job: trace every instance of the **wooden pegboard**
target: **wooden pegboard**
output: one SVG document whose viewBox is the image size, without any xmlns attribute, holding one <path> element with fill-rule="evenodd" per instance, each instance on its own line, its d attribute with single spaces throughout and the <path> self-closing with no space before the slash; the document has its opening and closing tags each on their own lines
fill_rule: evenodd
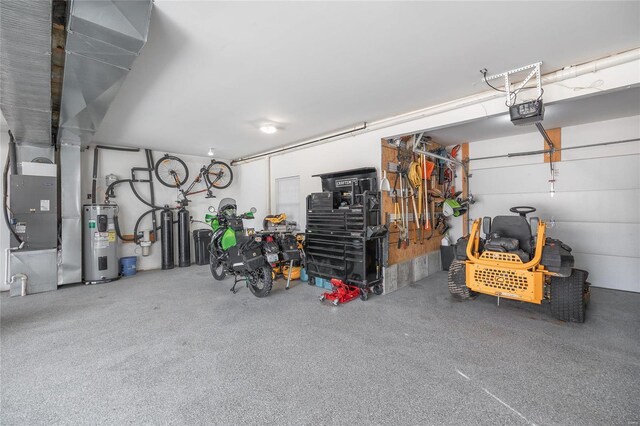
<svg viewBox="0 0 640 426">
<path fill-rule="evenodd" d="M 409 225 L 409 232 L 410 244 L 405 248 L 398 249 L 397 244 L 399 234 L 399 230 L 394 223 L 387 223 L 387 213 L 394 214 L 391 193 L 383 191 L 382 196 L 383 222 L 388 225 L 389 229 L 388 237 L 389 241 L 388 264 L 392 265 L 401 263 L 426 254 L 427 253 L 439 250 L 442 235 L 435 231 L 429 240 L 425 239 L 416 241 L 416 230 L 412 221 Z M 394 182 L 396 179 L 396 172 L 389 169 L 389 163 L 397 164 L 398 160 L 397 155 L 397 149 L 394 145 L 390 145 L 385 138 L 381 140 L 382 149 L 381 170 L 386 170 L 388 178 L 393 189 Z M 409 150 L 411 146 L 411 137 L 407 137 L 402 139 L 408 143 Z M 423 231 L 428 235 L 431 231 Z"/>
</svg>

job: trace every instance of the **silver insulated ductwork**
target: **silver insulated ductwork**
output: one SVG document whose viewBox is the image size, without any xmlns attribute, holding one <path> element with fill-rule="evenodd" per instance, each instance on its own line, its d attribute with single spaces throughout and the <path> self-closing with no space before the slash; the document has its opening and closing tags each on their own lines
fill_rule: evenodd
<svg viewBox="0 0 640 426">
<path fill-rule="evenodd" d="M 80 155 L 80 146 L 89 144 L 139 53 L 146 41 L 153 2 L 149 0 L 73 0 L 70 5 L 70 13 L 68 18 L 65 54 L 65 62 L 58 139 L 60 144 L 61 178 L 62 195 L 61 202 L 62 225 L 60 259 L 58 273 L 58 285 L 82 281 L 82 247 Z"/>
<path fill-rule="evenodd" d="M 50 0 L 1 0 L 0 8 L 0 108 L 18 144 L 27 143 L 33 145 L 51 145 L 51 23 L 52 5 Z"/>
<path fill-rule="evenodd" d="M 68 144 L 89 144 L 128 73 L 135 59 L 146 42 L 153 0 L 72 0 L 67 28 L 66 53 L 58 141 Z"/>
</svg>

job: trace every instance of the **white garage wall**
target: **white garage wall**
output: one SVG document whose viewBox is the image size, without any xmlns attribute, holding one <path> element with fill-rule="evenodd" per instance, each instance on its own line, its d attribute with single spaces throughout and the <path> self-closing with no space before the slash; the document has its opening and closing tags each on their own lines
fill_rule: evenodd
<svg viewBox="0 0 640 426">
<path fill-rule="evenodd" d="M 255 207 L 257 211 L 255 215 L 256 219 L 252 221 L 248 220 L 244 221 L 246 227 L 258 230 L 262 230 L 262 220 L 268 213 L 268 199 L 266 182 L 268 178 L 267 171 L 267 161 L 261 160 L 239 166 L 232 167 L 235 175 L 234 179 L 234 188 L 230 187 L 232 195 L 237 201 L 239 211 L 246 212 L 252 207 Z"/>
<path fill-rule="evenodd" d="M 316 174 L 333 172 L 364 167 L 374 167 L 380 170 L 381 153 L 380 136 L 374 132 L 301 150 L 274 157 L 269 160 L 271 164 L 271 185 L 272 191 L 276 190 L 275 179 L 293 176 L 300 176 L 300 203 L 301 217 L 299 221 L 300 229 L 304 230 L 306 225 L 306 196 L 314 192 L 321 192 L 321 181 L 319 177 L 311 177 Z M 276 193 L 271 198 L 271 205 L 272 213 L 280 213 L 275 211 Z"/>
<path fill-rule="evenodd" d="M 136 153 L 107 150 L 100 149 L 99 154 L 99 162 L 97 188 L 97 202 L 102 204 L 106 187 L 104 177 L 108 174 L 116 174 L 120 179 L 131 178 L 130 167 L 146 167 L 146 161 L 143 149 Z M 139 216 L 150 208 L 141 203 L 133 194 L 128 184 L 124 183 L 116 187 L 116 198 L 110 200 L 119 205 L 119 221 L 122 234 L 132 234 L 135 223 Z M 238 199 L 238 194 L 241 187 L 240 181 L 237 176 L 229 188 L 222 190 L 214 190 L 215 199 L 205 199 L 205 192 L 188 197 L 192 201 L 187 208 L 194 220 L 204 221 L 204 217 L 210 204 L 217 207 L 221 198 L 230 197 Z M 138 255 L 138 268 L 142 270 L 157 269 L 161 267 L 161 247 L 159 242 L 151 245 L 150 255 L 146 257 L 141 256 L 139 246 L 132 243 L 120 243 L 118 253 L 119 257 Z M 88 196 L 91 192 L 92 171 L 94 150 L 92 146 L 82 152 L 82 204 L 90 204 Z M 163 186 L 154 178 L 154 186 L 157 205 L 162 206 L 166 204 L 176 206 L 177 190 Z M 202 166 L 210 161 L 208 156 L 199 157 L 177 154 L 187 164 L 190 174 L 188 183 L 189 185 Z M 137 183 L 138 192 L 145 200 L 149 201 L 149 194 L 148 183 Z M 140 230 L 151 229 L 151 214 L 141 222 Z M 192 223 L 191 230 L 208 227 L 203 223 Z M 154 161 L 158 160 L 165 153 L 153 151 Z M 146 172 L 137 172 L 138 179 L 146 179 Z M 178 228 L 174 228 L 174 240 L 177 244 L 176 232 Z M 204 183 L 200 183 L 198 189 L 205 189 Z M 192 262 L 194 259 L 194 250 L 192 245 Z M 158 211 L 158 226 L 160 216 Z M 174 213 L 174 220 L 178 215 Z"/>
<path fill-rule="evenodd" d="M 540 155 L 534 156 L 474 161 L 470 163 L 471 170 L 470 189 L 477 200 L 470 212 L 471 218 L 507 214 L 510 207 L 517 205 L 531 205 L 539 210 L 533 214 L 548 222 L 548 236 L 560 239 L 571 246 L 576 259 L 576 267 L 588 270 L 591 274 L 589 280 L 594 286 L 640 292 L 640 161 L 640 141 L 617 145 L 566 151 L 562 151 L 562 161 L 557 163 L 556 194 L 552 199 L 549 194 L 549 166 Z M 640 137 L 640 115 L 618 119 L 562 128 L 562 148 L 574 146 Z M 542 149 L 544 144 L 538 132 L 519 136 L 482 141 L 469 144 L 470 158 Z M 461 222 L 457 221 L 453 233 L 456 238 L 460 236 Z"/>
<path fill-rule="evenodd" d="M 9 290 L 9 286 L 5 284 L 5 277 L 7 265 L 6 266 L 5 251 L 9 247 L 10 237 L 10 232 L 6 225 L 4 218 L 0 218 L 0 254 L 1 258 L 0 263 L 0 273 L 2 274 L 0 280 L 0 291 L 4 291 Z M 8 145 L 9 141 L 8 130 L 8 126 L 1 112 L 0 115 L 0 159 L 3 171 L 4 170 L 4 166 L 8 152 Z M 4 173 L 2 173 L 0 179 L 0 184 L 4 186 Z"/>
</svg>

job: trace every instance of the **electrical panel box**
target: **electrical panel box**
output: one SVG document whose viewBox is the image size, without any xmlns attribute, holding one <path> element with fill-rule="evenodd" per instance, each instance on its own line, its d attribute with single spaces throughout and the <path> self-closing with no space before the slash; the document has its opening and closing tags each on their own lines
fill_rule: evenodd
<svg viewBox="0 0 640 426">
<path fill-rule="evenodd" d="M 39 250 L 57 248 L 58 229 L 57 224 L 57 184 L 56 177 L 23 175 L 11 175 L 10 180 L 10 192 L 9 203 L 11 212 L 12 224 L 16 232 L 25 242 L 23 250 Z M 11 246 L 15 247 L 19 244 L 11 233 Z"/>
</svg>

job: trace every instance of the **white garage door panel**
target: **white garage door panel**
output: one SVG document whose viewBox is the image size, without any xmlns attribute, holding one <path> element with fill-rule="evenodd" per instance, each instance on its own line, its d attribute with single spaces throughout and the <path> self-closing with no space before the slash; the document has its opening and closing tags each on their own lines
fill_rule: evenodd
<svg viewBox="0 0 640 426">
<path fill-rule="evenodd" d="M 593 286 L 623 290 L 627 291 L 640 292 L 640 260 L 636 258 L 629 258 L 573 253 L 576 261 L 575 267 L 589 271 L 589 276 L 588 280 Z"/>
<path fill-rule="evenodd" d="M 552 217 L 559 222 L 593 222 L 600 223 L 604 220 L 611 223 L 627 223 L 636 224 L 640 222 L 640 189 L 633 190 L 620 190 L 558 193 L 552 198 L 548 192 L 540 193 L 506 194 L 490 194 L 476 193 L 472 191 L 477 200 L 475 204 L 471 206 L 470 215 L 474 218 L 485 216 L 492 216 L 510 214 L 508 208 L 519 205 L 529 205 L 538 209 L 532 216 L 537 216 L 546 221 L 550 221 Z"/>
<path fill-rule="evenodd" d="M 509 153 L 524 152 L 543 149 L 543 142 L 540 134 L 536 131 L 535 133 L 520 135 L 513 137 L 500 138 L 469 145 L 469 158 L 473 159 L 476 158 L 505 155 Z M 487 169 L 497 167 L 502 167 L 506 165 L 513 166 L 532 164 L 539 164 L 543 162 L 543 155 L 538 155 L 514 157 L 508 159 L 502 158 L 479 160 L 471 162 L 472 168 L 479 169 Z"/>
<path fill-rule="evenodd" d="M 614 145 L 609 145 L 590 148 L 571 150 L 566 150 L 562 151 L 562 161 L 570 161 L 578 159 L 590 158 L 611 157 L 636 154 L 640 153 L 640 141 L 632 142 Z M 614 140 L 612 139 L 607 139 L 607 141 Z M 625 140 L 632 138 L 624 138 Z"/>
<path fill-rule="evenodd" d="M 541 163 L 537 164 L 530 164 L 511 167 L 499 167 L 479 170 L 475 168 L 477 164 L 471 163 L 471 177 L 469 183 L 470 189 L 473 193 L 476 189 L 486 193 L 508 194 L 515 193 L 527 193 L 544 192 L 549 190 L 549 166 Z"/>
<path fill-rule="evenodd" d="M 556 191 L 582 191 L 620 189 L 638 189 L 640 185 L 640 155 L 629 155 L 620 157 L 612 157 L 561 162 L 556 165 L 558 172 L 556 179 Z M 550 175 L 549 164 L 532 164 L 513 167 L 497 168 L 478 170 L 471 164 L 471 172 L 470 187 L 472 191 L 476 188 L 481 188 L 486 193 L 508 193 L 541 192 L 550 190 L 548 180 Z"/>
<path fill-rule="evenodd" d="M 601 122 L 597 122 L 574 126 L 566 127 L 562 129 L 562 146 L 564 147 L 585 145 L 610 141 L 623 140 L 640 137 L 640 116 L 633 116 Z M 573 158 L 577 155 L 581 157 L 580 153 L 588 152 L 587 157 L 597 153 L 602 156 L 623 154 L 627 154 L 633 152 L 638 152 L 639 144 L 630 143 L 626 144 L 604 146 L 597 148 L 589 148 L 588 151 L 584 150 L 571 150 L 562 153 L 564 159 L 566 153 L 572 156 L 565 159 Z"/>
<path fill-rule="evenodd" d="M 571 246 L 575 252 L 603 255 L 619 256 L 626 257 L 635 257 L 640 262 L 640 224 L 632 224 L 594 223 L 574 222 L 558 222 L 552 229 L 548 229 L 548 236 L 559 239 Z"/>
</svg>

